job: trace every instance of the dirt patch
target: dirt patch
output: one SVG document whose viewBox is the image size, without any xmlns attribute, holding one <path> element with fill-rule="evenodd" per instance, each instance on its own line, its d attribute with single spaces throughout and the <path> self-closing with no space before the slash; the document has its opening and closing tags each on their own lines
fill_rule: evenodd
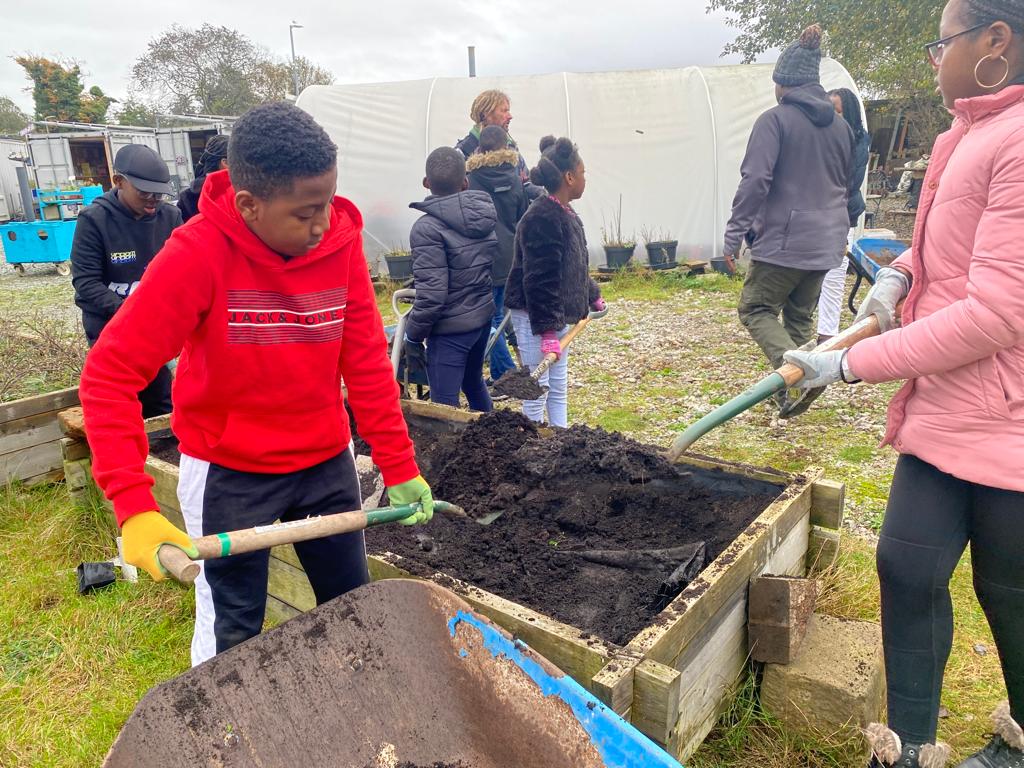
<svg viewBox="0 0 1024 768">
<path fill-rule="evenodd" d="M 634 569 L 606 565 L 576 554 L 583 551 L 663 550 L 704 541 L 709 563 L 778 495 L 781 487 L 719 472 L 682 472 L 659 456 L 656 449 L 598 429 L 578 425 L 566 430 L 541 430 L 519 414 L 500 410 L 469 425 L 463 433 L 435 435 L 412 430 L 421 468 L 432 483 L 435 496 L 462 506 L 473 518 L 500 511 L 504 514 L 490 526 L 436 515 L 426 528 L 379 527 L 366 532 L 369 552 L 392 552 L 407 559 L 402 565 L 418 576 L 441 572 L 490 591 L 611 642 L 624 645 L 658 613 L 657 593 L 674 567 Z M 421 543 L 424 532 L 432 539 L 428 552 Z"/>
</svg>

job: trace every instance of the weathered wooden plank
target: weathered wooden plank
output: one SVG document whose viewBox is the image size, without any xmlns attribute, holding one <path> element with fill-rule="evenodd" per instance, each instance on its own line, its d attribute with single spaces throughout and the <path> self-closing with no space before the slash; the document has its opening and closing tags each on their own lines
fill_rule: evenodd
<svg viewBox="0 0 1024 768">
<path fill-rule="evenodd" d="M 764 568 L 772 552 L 795 525 L 809 514 L 811 498 L 811 484 L 821 477 L 821 469 L 811 468 L 801 475 L 692 583 L 661 615 L 663 619 L 642 631 L 626 646 L 629 651 L 668 665 L 703 628 L 707 621 L 717 613 L 723 603 L 740 587 L 745 587 L 751 576 Z"/>
<path fill-rule="evenodd" d="M 776 484 L 789 485 L 794 481 L 794 476 L 785 472 L 764 468 L 758 468 L 740 463 L 728 461 L 698 454 L 687 453 L 680 458 L 678 463 L 682 465 L 689 465 L 704 469 L 719 470 L 757 480 Z"/>
<path fill-rule="evenodd" d="M 0 456 L 6 456 L 49 442 L 57 442 L 60 438 L 60 429 L 54 421 L 49 420 L 44 421 L 0 438 Z M 8 426 L 17 422 L 7 422 Z"/>
<path fill-rule="evenodd" d="M 12 401 L 0 404 L 0 424 L 36 414 L 59 410 L 79 404 L 78 388 L 76 387 Z"/>
<path fill-rule="evenodd" d="M 590 688 L 593 693 L 605 704 L 623 717 L 631 710 L 634 694 L 634 684 L 635 670 L 641 659 L 620 653 L 613 653 L 607 664 L 592 678 Z"/>
<path fill-rule="evenodd" d="M 435 573 L 429 579 L 457 593 L 477 610 L 523 641 L 585 687 L 589 687 L 594 676 L 604 667 L 616 647 L 594 638 L 583 639 L 581 631 L 530 609 L 445 575 Z M 402 558 L 391 553 L 382 553 L 369 556 L 370 574 L 375 578 L 410 577 L 401 567 Z"/>
<path fill-rule="evenodd" d="M 160 430 L 169 429 L 170 427 L 171 413 L 149 418 L 144 421 L 145 430 L 147 434 Z"/>
<path fill-rule="evenodd" d="M 91 460 L 88 458 L 72 461 L 65 461 L 63 465 L 65 481 L 69 490 L 80 490 L 91 486 L 93 483 L 91 472 Z"/>
<path fill-rule="evenodd" d="M 154 479 L 153 494 L 161 509 L 167 508 L 179 510 L 180 506 L 177 495 L 177 488 L 179 476 L 179 470 L 177 466 L 150 455 L 146 462 L 145 471 Z"/>
<path fill-rule="evenodd" d="M 22 484 L 29 487 L 60 482 L 63 478 L 63 468 L 59 468 L 23 479 Z"/>
<path fill-rule="evenodd" d="M 799 521 L 790 531 L 780 546 L 770 557 L 766 566 L 756 575 L 769 574 L 803 577 L 807 572 L 806 557 L 811 528 L 809 516 Z"/>
<path fill-rule="evenodd" d="M 273 547 L 271 551 L 272 556 L 297 568 L 303 568 L 292 544 Z"/>
<path fill-rule="evenodd" d="M 8 454 L 0 455 L 0 483 L 5 483 L 12 480 L 21 481 L 27 481 L 38 476 L 47 475 L 56 472 L 58 480 L 63 473 L 63 463 L 60 453 L 60 444 L 55 440 Z"/>
<path fill-rule="evenodd" d="M 91 458 L 91 452 L 87 443 L 84 439 L 66 438 L 60 439 L 61 453 L 64 461 L 68 462 Z"/>
<path fill-rule="evenodd" d="M 646 658 L 636 667 L 634 679 L 634 698 L 632 708 L 632 722 L 637 728 L 663 746 L 668 742 L 671 731 L 679 721 L 682 673 L 678 670 Z"/>
<path fill-rule="evenodd" d="M 810 533 L 810 539 L 806 559 L 808 571 L 817 572 L 825 570 L 834 564 L 838 555 L 841 543 L 841 532 L 814 526 Z"/>
<path fill-rule="evenodd" d="M 746 667 L 747 651 L 746 612 L 746 588 L 742 587 L 734 593 L 712 629 L 700 642 L 695 642 L 671 665 L 681 671 L 680 684 L 681 695 L 678 707 L 679 716 L 666 744 L 670 752 L 678 758 L 682 755 L 689 756 L 703 740 L 713 726 L 730 690 Z"/>
<path fill-rule="evenodd" d="M 283 602 L 272 595 L 268 594 L 266 606 L 266 619 L 276 625 L 280 624 L 301 614 L 297 609 Z"/>
<path fill-rule="evenodd" d="M 417 416 L 442 421 L 466 424 L 476 421 L 482 414 L 477 412 L 460 409 L 445 405 L 412 399 L 404 399 L 400 401 L 403 412 Z"/>
<path fill-rule="evenodd" d="M 307 577 L 302 570 L 275 558 L 271 558 L 270 563 L 268 586 L 268 593 L 284 603 L 299 611 L 307 611 L 316 606 L 316 599 Z"/>
<path fill-rule="evenodd" d="M 62 436 L 56 417 L 57 411 L 48 411 L 9 421 L 0 425 L 0 454 L 9 453 L 23 448 L 58 439 Z"/>
<path fill-rule="evenodd" d="M 832 529 L 837 529 L 841 527 L 844 515 L 846 486 L 842 483 L 825 479 L 821 479 L 813 484 L 812 490 L 811 523 L 816 526 Z"/>
</svg>

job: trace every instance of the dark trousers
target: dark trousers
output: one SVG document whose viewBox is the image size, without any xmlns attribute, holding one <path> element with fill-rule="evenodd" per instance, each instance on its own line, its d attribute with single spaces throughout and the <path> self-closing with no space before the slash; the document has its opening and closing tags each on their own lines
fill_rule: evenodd
<svg viewBox="0 0 1024 768">
<path fill-rule="evenodd" d="M 315 516 L 357 510 L 361 507 L 360 488 L 352 452 L 347 449 L 338 456 L 304 470 L 282 474 L 241 472 L 182 455 L 178 495 L 189 536 L 196 537 Z M 196 620 L 192 646 L 193 666 L 260 633 L 263 624 L 267 595 L 269 551 L 265 550 L 205 561 L 196 584 Z M 369 582 L 363 533 L 359 531 L 294 544 L 296 553 L 310 582 L 318 605 Z"/>
<path fill-rule="evenodd" d="M 495 342 L 490 355 L 489 366 L 490 376 L 493 381 L 497 381 L 505 373 L 516 367 L 506 340 L 507 333 L 512 324 L 510 323 Z M 504 298 L 506 288 L 504 283 L 493 288 L 493 296 L 496 308 L 491 327 L 495 331 L 500 325 L 505 313 Z"/>
<path fill-rule="evenodd" d="M 149 418 L 170 413 L 172 409 L 171 388 L 173 377 L 167 366 L 161 366 L 155 378 L 142 390 L 137 394 L 142 406 L 142 412 L 143 418 Z"/>
<path fill-rule="evenodd" d="M 983 486 L 956 478 L 913 456 L 903 454 L 898 461 L 876 556 L 881 586 L 882 625 L 888 692 L 888 724 L 907 743 L 934 743 L 944 670 L 952 647 L 953 613 L 948 583 L 969 542 L 975 590 L 993 633 L 1002 665 L 1012 714 L 1017 723 L 1024 723 L 1024 561 L 1021 550 L 1021 527 L 1024 520 L 1024 493 Z"/>
<path fill-rule="evenodd" d="M 427 372 L 432 402 L 458 407 L 460 389 L 466 396 L 471 410 L 489 412 L 494 408 L 482 374 L 484 353 L 490 332 L 490 324 L 479 329 L 466 333 L 430 335 L 427 345 Z"/>
<path fill-rule="evenodd" d="M 784 352 L 801 347 L 814 337 L 813 317 L 820 297 L 822 283 L 828 271 L 810 271 L 776 265 L 752 260 L 742 291 L 738 312 L 741 321 L 775 368 L 782 366 Z"/>
</svg>

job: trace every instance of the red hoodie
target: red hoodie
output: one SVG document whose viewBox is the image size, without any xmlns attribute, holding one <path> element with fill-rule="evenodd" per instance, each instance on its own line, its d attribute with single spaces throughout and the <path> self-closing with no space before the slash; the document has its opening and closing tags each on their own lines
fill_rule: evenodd
<svg viewBox="0 0 1024 768">
<path fill-rule="evenodd" d="M 233 191 L 226 171 L 209 175 L 201 197 L 201 214 L 175 231 L 147 269 L 139 286 L 118 311 L 88 355 L 79 388 L 96 480 L 113 504 L 118 523 L 135 514 L 158 509 L 144 465 L 148 450 L 137 394 L 165 363 L 181 352 L 173 390 L 172 428 L 185 454 L 243 472 L 284 473 L 305 469 L 340 453 L 350 443 L 351 431 L 341 394 L 341 381 L 347 387 L 349 402 L 387 485 L 402 483 L 420 474 L 399 403 L 384 333 L 362 248 L 360 211 L 348 200 L 335 197 L 329 230 L 315 250 L 287 261 L 250 232 L 235 208 Z"/>
</svg>

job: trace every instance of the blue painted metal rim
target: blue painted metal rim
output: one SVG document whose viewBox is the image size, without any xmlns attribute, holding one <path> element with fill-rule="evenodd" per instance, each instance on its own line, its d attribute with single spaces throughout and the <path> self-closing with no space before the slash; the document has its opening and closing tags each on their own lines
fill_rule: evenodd
<svg viewBox="0 0 1024 768">
<path fill-rule="evenodd" d="M 546 696 L 556 696 L 569 706 L 573 714 L 587 732 L 606 768 L 682 768 L 681 764 L 638 730 L 606 706 L 567 675 L 555 676 L 550 674 L 537 662 L 522 652 L 528 647 L 520 641 L 512 641 L 501 632 L 471 613 L 460 611 L 448 621 L 449 632 L 454 638 L 459 624 L 468 624 L 481 634 L 485 648 L 492 656 L 508 658 L 530 677 Z M 465 659 L 467 652 L 462 648 L 458 654 Z"/>
</svg>

